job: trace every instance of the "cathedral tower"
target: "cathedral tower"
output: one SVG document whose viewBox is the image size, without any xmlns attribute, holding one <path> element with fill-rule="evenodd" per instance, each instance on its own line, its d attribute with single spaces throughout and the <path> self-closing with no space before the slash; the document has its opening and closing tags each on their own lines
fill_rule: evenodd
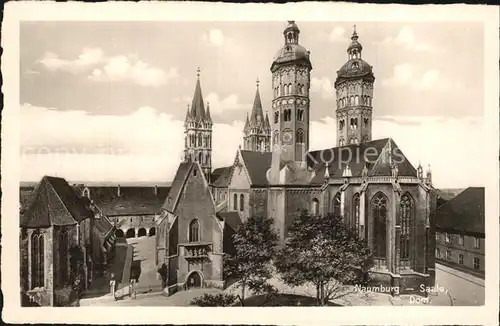
<svg viewBox="0 0 500 326">
<path fill-rule="evenodd" d="M 244 149 L 250 151 L 270 152 L 270 147 L 271 129 L 267 111 L 264 118 L 259 90 L 259 80 L 257 80 L 257 87 L 254 100 L 253 108 L 250 117 L 247 116 L 244 129 Z"/>
<path fill-rule="evenodd" d="M 310 73 L 312 66 L 309 58 L 310 52 L 299 44 L 299 35 L 300 31 L 294 21 L 289 21 L 284 31 L 284 45 L 275 56 L 271 66 L 273 94 L 271 126 L 272 136 L 272 156 L 271 173 L 276 176 L 270 178 L 276 181 L 277 175 L 282 168 L 292 162 L 299 165 L 305 165 L 306 154 L 309 147 L 309 111 L 310 105 L 309 101 Z"/>
<path fill-rule="evenodd" d="M 206 112 L 205 110 L 200 81 L 200 70 L 198 67 L 197 74 L 197 81 L 191 106 L 188 105 L 184 126 L 185 128 L 185 141 L 184 160 L 191 160 L 199 162 L 208 182 L 211 182 L 212 154 L 212 120 L 210 114 L 209 104 L 207 103 Z"/>
<path fill-rule="evenodd" d="M 372 137 L 372 110 L 373 88 L 375 78 L 371 66 L 361 58 L 362 46 L 358 41 L 358 36 L 354 25 L 354 30 L 351 39 L 351 43 L 347 50 L 348 56 L 348 60 L 337 73 L 337 77 L 334 85 L 336 90 L 337 145 L 340 146 L 371 141 Z"/>
</svg>

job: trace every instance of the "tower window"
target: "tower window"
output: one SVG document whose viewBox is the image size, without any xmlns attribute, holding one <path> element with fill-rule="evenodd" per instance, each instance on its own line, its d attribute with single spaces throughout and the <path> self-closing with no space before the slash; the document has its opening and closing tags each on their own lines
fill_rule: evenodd
<svg viewBox="0 0 500 326">
<path fill-rule="evenodd" d="M 350 104 L 351 106 L 355 104 L 354 97 L 355 96 L 351 96 L 350 99 Z"/>
<path fill-rule="evenodd" d="M 198 161 L 199 163 L 203 163 L 202 160 L 202 154 L 200 151 L 198 154 Z"/>
<path fill-rule="evenodd" d="M 304 119 L 304 110 L 300 109 L 298 109 L 297 112 L 297 120 L 299 121 L 303 121 Z"/>
<path fill-rule="evenodd" d="M 290 121 L 291 119 L 291 109 L 285 109 L 284 112 L 284 121 Z"/>
<path fill-rule="evenodd" d="M 289 94 L 292 94 L 293 93 L 292 88 L 292 84 L 290 84 L 288 85 L 289 89 Z"/>
<path fill-rule="evenodd" d="M 274 123 L 278 123 L 279 121 L 279 111 L 276 111 L 274 114 Z"/>
<path fill-rule="evenodd" d="M 369 123 L 369 118 L 364 118 L 364 123 L 366 128 L 367 127 Z"/>
<path fill-rule="evenodd" d="M 275 131 L 273 137 L 273 144 L 274 146 L 278 145 L 279 141 L 279 131 Z"/>
<path fill-rule="evenodd" d="M 304 143 L 305 143 L 304 131 L 302 129 L 298 129 L 296 135 L 296 139 L 297 143 L 303 144 Z"/>
<path fill-rule="evenodd" d="M 355 103 L 353 104 L 358 105 L 359 105 L 359 98 L 357 94 L 354 99 L 354 101 Z"/>
<path fill-rule="evenodd" d="M 358 127 L 358 119 L 356 118 L 351 118 L 350 121 L 350 129 L 352 130 L 356 130 Z"/>
<path fill-rule="evenodd" d="M 339 146 L 344 146 L 345 141 L 343 140 L 345 139 L 340 139 L 339 142 Z"/>
<path fill-rule="evenodd" d="M 342 131 L 344 127 L 345 123 L 345 122 L 344 120 L 340 120 L 339 123 L 339 130 Z"/>
</svg>

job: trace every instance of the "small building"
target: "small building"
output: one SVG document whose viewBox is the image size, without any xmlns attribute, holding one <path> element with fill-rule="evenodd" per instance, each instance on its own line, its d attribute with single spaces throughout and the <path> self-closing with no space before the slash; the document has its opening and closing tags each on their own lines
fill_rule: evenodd
<svg viewBox="0 0 500 326">
<path fill-rule="evenodd" d="M 103 240 L 96 237 L 95 228 L 95 215 L 88 200 L 79 196 L 75 190 L 62 178 L 44 176 L 29 195 L 25 194 L 27 199 L 21 206 L 20 223 L 20 253 L 21 293 L 27 296 L 29 300 L 41 306 L 65 306 L 77 298 L 78 292 L 83 291 L 91 286 L 95 269 L 94 262 L 99 261 L 100 252 L 94 248 L 100 248 Z M 101 230 L 96 234 L 110 233 L 110 229 L 103 223 L 99 222 Z"/>
<path fill-rule="evenodd" d="M 436 262 L 461 270 L 480 277 L 484 278 L 485 268 L 485 208 L 484 187 L 469 187 L 455 197 L 451 199 L 437 209 L 436 216 Z"/>
</svg>

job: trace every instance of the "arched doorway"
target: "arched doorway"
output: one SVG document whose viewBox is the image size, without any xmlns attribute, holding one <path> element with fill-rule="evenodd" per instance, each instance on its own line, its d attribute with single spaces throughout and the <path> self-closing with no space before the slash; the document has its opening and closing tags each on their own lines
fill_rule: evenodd
<svg viewBox="0 0 500 326">
<path fill-rule="evenodd" d="M 155 227 L 151 227 L 153 228 L 150 228 L 149 232 L 149 236 L 155 236 Z"/>
<path fill-rule="evenodd" d="M 140 228 L 138 231 L 138 237 L 141 237 L 146 236 L 146 232 L 145 228 Z"/>
<path fill-rule="evenodd" d="M 194 288 L 198 288 L 202 287 L 202 278 L 199 272 L 193 271 L 188 277 L 186 282 L 186 286 L 187 290 Z"/>
<path fill-rule="evenodd" d="M 122 238 L 126 235 L 124 235 L 124 231 L 120 229 L 117 229 L 115 232 L 115 236 L 118 238 Z"/>
<path fill-rule="evenodd" d="M 131 228 L 127 230 L 126 234 L 126 238 L 134 238 L 135 236 L 135 229 L 133 228 Z"/>
</svg>

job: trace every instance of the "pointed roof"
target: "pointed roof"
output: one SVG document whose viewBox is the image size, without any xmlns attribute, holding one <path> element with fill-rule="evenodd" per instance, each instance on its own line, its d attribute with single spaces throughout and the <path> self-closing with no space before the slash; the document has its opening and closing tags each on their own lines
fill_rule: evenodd
<svg viewBox="0 0 500 326">
<path fill-rule="evenodd" d="M 190 107 L 191 106 L 187 105 L 187 109 L 186 113 L 185 122 L 186 122 L 191 118 L 190 111 Z"/>
<path fill-rule="evenodd" d="M 47 176 L 44 176 L 33 191 L 29 205 L 21 217 L 21 227 L 32 228 L 43 228 L 53 226 L 59 226 L 74 225 L 88 218 L 91 218 L 94 214 L 87 205 L 87 202 L 79 196 L 73 187 L 69 185 L 65 179 Z"/>
<path fill-rule="evenodd" d="M 436 228 L 443 230 L 447 230 L 467 234 L 484 236 L 485 232 L 485 191 L 484 187 L 469 187 L 455 197 L 451 199 L 438 208 L 436 212 Z"/>
<path fill-rule="evenodd" d="M 209 102 L 207 102 L 206 118 L 207 121 L 211 123 L 212 121 L 211 117 L 210 110 Z"/>
<path fill-rule="evenodd" d="M 259 82 L 257 79 L 257 87 L 254 99 L 253 107 L 250 119 L 250 121 L 252 125 L 256 125 L 258 121 L 258 117 L 260 117 L 260 121 L 264 124 L 264 117 L 263 113 L 262 106 L 259 89 Z"/>
<path fill-rule="evenodd" d="M 249 116 L 247 111 L 245 122 L 244 130 L 247 130 L 250 125 Z"/>
<path fill-rule="evenodd" d="M 269 130 L 270 130 L 270 127 L 271 129 L 269 118 L 268 113 L 266 110 L 265 121 L 265 128 Z"/>
<path fill-rule="evenodd" d="M 191 109 L 191 118 L 198 119 L 196 120 L 201 120 L 205 119 L 205 113 L 204 104 L 201 87 L 200 82 L 199 73 L 200 71 L 198 67 L 198 77 L 192 102 Z"/>
<path fill-rule="evenodd" d="M 181 194 L 190 171 L 193 164 L 192 160 L 188 160 L 188 161 L 180 163 L 168 194 L 163 205 L 163 209 L 164 209 L 170 212 L 174 211 L 177 205 L 180 195 Z"/>
</svg>

